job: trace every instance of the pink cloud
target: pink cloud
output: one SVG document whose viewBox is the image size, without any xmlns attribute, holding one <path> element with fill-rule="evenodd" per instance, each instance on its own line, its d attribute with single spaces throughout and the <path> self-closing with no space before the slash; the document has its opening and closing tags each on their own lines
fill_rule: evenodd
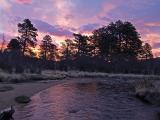
<svg viewBox="0 0 160 120">
<path fill-rule="evenodd" d="M 150 22 L 148 23 L 144 24 L 149 27 L 160 27 L 160 22 Z"/>
<path fill-rule="evenodd" d="M 158 48 L 159 46 L 156 47 L 155 45 L 160 42 L 160 35 L 158 33 L 154 33 L 150 32 L 151 33 L 147 33 L 143 35 L 142 40 L 145 42 L 149 43 L 152 47 L 153 49 L 152 50 L 154 57 L 159 57 L 160 55 L 160 48 Z"/>
<path fill-rule="evenodd" d="M 105 4 L 102 6 L 102 10 L 99 14 L 98 16 L 101 17 L 106 17 L 108 13 L 112 11 L 112 10 L 116 8 L 117 7 L 113 4 L 107 4 L 109 3 Z"/>
<path fill-rule="evenodd" d="M 159 42 L 160 42 L 160 35 L 157 33 L 147 33 L 149 34 L 145 34 L 143 38 L 143 40 L 149 41 L 150 43 Z"/>
<path fill-rule="evenodd" d="M 0 11 L 2 9 L 6 11 L 10 11 L 11 5 L 8 1 L 4 0 L 0 0 Z"/>
<path fill-rule="evenodd" d="M 158 48 L 156 49 L 152 49 L 152 54 L 153 52 L 154 57 L 160 57 L 160 49 Z"/>
<path fill-rule="evenodd" d="M 13 1 L 19 4 L 31 4 L 32 2 L 32 0 L 15 0 Z"/>
</svg>

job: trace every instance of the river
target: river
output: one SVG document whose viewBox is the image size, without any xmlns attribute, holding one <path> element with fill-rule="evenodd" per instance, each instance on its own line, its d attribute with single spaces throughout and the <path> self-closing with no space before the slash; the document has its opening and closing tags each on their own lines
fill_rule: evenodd
<svg viewBox="0 0 160 120">
<path fill-rule="evenodd" d="M 157 115 L 157 108 L 154 106 L 148 105 L 135 98 L 134 93 L 134 83 L 132 80 L 112 79 L 104 79 L 90 80 L 88 79 L 74 80 L 63 83 L 52 87 L 37 94 L 32 97 L 32 102 L 26 105 L 20 105 L 16 107 L 16 112 L 14 116 L 15 120 L 158 120 Z"/>
</svg>

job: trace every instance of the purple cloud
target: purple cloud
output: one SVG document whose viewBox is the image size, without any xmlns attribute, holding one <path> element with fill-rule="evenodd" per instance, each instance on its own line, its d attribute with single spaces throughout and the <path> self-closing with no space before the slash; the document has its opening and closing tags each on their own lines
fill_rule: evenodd
<svg viewBox="0 0 160 120">
<path fill-rule="evenodd" d="M 155 42 L 157 43 L 154 43 L 152 47 L 155 49 L 158 48 L 160 48 L 160 42 Z"/>
<path fill-rule="evenodd" d="M 83 26 L 79 28 L 80 32 L 91 32 L 99 27 L 100 27 L 100 25 L 95 23 L 96 24 L 89 24 L 83 25 Z"/>
<path fill-rule="evenodd" d="M 59 36 L 64 36 L 71 37 L 73 34 L 71 31 L 60 26 L 54 26 L 46 22 L 39 20 L 32 19 L 31 21 L 32 21 L 34 25 L 38 28 L 39 32 L 47 33 L 52 35 Z"/>
<path fill-rule="evenodd" d="M 13 37 L 7 34 L 0 33 L 0 46 L 3 41 L 5 45 L 6 44 L 8 43 L 8 40 L 9 42 L 12 38 L 16 38 L 14 37 Z"/>
</svg>

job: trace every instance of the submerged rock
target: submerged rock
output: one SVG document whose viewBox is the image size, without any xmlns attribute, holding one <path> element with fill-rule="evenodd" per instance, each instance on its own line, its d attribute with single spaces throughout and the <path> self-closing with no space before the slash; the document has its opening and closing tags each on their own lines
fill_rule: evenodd
<svg viewBox="0 0 160 120">
<path fill-rule="evenodd" d="M 18 104 L 19 103 L 25 104 L 30 102 L 31 100 L 29 97 L 25 96 L 19 96 L 15 98 L 15 100 Z"/>
</svg>

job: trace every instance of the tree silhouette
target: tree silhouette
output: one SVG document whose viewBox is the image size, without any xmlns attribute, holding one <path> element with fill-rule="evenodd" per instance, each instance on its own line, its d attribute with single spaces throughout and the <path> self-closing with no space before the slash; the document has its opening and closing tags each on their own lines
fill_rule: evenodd
<svg viewBox="0 0 160 120">
<path fill-rule="evenodd" d="M 62 52 L 63 58 L 61 59 L 65 60 L 69 60 L 73 59 L 74 56 L 76 52 L 75 43 L 74 45 L 73 40 L 67 39 L 66 38 L 65 42 L 62 43 L 62 47 L 60 48 L 62 48 Z"/>
<path fill-rule="evenodd" d="M 57 51 L 57 46 L 56 45 L 52 43 L 50 48 L 49 55 L 49 60 L 56 61 L 57 56 L 58 58 Z"/>
<path fill-rule="evenodd" d="M 113 22 L 108 25 L 94 31 L 93 33 L 93 37 L 97 44 L 99 49 L 99 54 L 107 58 L 111 58 L 119 56 L 124 56 L 122 57 L 126 59 L 131 57 L 133 58 L 137 58 L 138 55 L 140 50 L 142 47 L 142 41 L 140 40 L 140 36 L 136 30 L 136 29 L 130 22 L 126 22 L 118 21 L 114 23 Z"/>
<path fill-rule="evenodd" d="M 27 53 L 31 47 L 35 47 L 36 45 L 37 40 L 36 37 L 38 36 L 37 31 L 37 30 L 33 25 L 29 19 L 26 19 L 22 22 L 24 23 L 19 23 L 18 26 L 18 31 L 20 35 L 20 42 L 22 47 L 22 51 L 23 55 L 27 54 Z"/>
<path fill-rule="evenodd" d="M 111 41 L 113 38 L 110 38 L 114 36 L 111 36 L 108 32 L 107 27 L 103 27 L 101 28 L 100 28 L 96 30 L 93 31 L 93 38 L 95 42 L 94 42 L 97 47 L 98 45 L 98 54 L 103 57 L 108 57 L 110 52 L 109 53 L 109 49 L 111 48 L 111 43 L 115 42 L 113 41 L 115 40 Z"/>
<path fill-rule="evenodd" d="M 16 39 L 10 39 L 12 40 L 8 43 L 7 48 L 8 51 L 20 51 L 21 50 L 21 46 L 19 41 Z"/>
<path fill-rule="evenodd" d="M 88 43 L 89 37 L 84 35 L 78 34 L 74 34 L 72 35 L 76 38 L 74 38 L 75 46 L 77 50 L 77 56 L 88 56 L 90 52 L 91 52 L 90 47 Z"/>
<path fill-rule="evenodd" d="M 17 38 L 13 38 L 15 39 L 11 39 L 8 44 L 6 49 L 5 49 L 3 54 L 5 55 L 7 59 L 4 61 L 7 63 L 8 67 L 7 71 L 8 70 L 10 72 L 14 72 L 16 71 L 17 73 L 18 69 L 19 71 L 18 66 L 23 66 L 21 63 L 21 55 L 22 57 L 21 47 L 20 43 Z"/>
<path fill-rule="evenodd" d="M 49 55 L 50 48 L 52 43 L 52 38 L 48 35 L 46 35 L 43 39 L 41 45 L 40 44 L 41 55 L 40 56 L 46 60 L 47 60 L 47 59 Z"/>
<path fill-rule="evenodd" d="M 153 58 L 152 47 L 147 43 L 144 44 L 141 40 L 139 34 L 134 26 L 130 22 L 126 22 L 120 21 L 112 22 L 108 25 L 95 30 L 94 30 L 92 35 L 88 36 L 81 34 L 73 34 L 73 39 L 68 39 L 64 41 L 61 45 L 57 47 L 54 43 L 50 35 L 45 35 L 43 39 L 40 44 L 40 51 L 35 52 L 37 48 L 35 48 L 37 41 L 36 36 L 37 38 L 37 30 L 34 26 L 29 19 L 24 19 L 23 23 L 19 23 L 18 26 L 19 37 L 10 40 L 4 52 L 0 52 L 0 68 L 4 69 L 10 72 L 20 72 L 29 71 L 31 72 L 40 73 L 41 69 L 48 69 L 71 70 L 94 71 L 106 72 L 121 73 L 147 73 L 145 74 L 151 73 L 160 74 L 159 62 L 160 60 L 159 58 Z"/>
<path fill-rule="evenodd" d="M 46 60 L 54 60 L 56 55 L 56 47 L 57 49 L 56 44 L 55 46 L 52 42 L 52 39 L 50 35 L 46 35 L 43 39 L 41 45 L 40 44 L 40 49 L 41 53 L 40 51 L 40 57 L 45 59 Z"/>
<path fill-rule="evenodd" d="M 145 60 L 153 58 L 152 49 L 151 45 L 147 43 L 145 43 L 142 48 L 141 51 L 140 55 L 140 59 L 145 59 Z"/>
</svg>

